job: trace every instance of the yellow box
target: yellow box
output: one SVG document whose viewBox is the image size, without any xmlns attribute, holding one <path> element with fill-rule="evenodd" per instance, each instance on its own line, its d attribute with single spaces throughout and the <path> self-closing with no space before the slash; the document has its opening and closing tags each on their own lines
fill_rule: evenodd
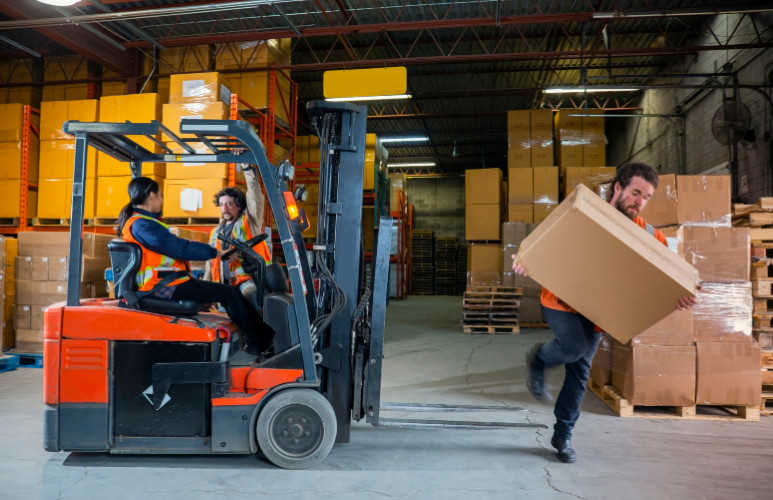
<svg viewBox="0 0 773 500">
<path fill-rule="evenodd" d="M 533 204 L 508 204 L 508 215 L 507 222 L 512 222 L 533 223 Z"/>
<path fill-rule="evenodd" d="M 531 121 L 531 110 L 511 110 L 507 112 L 507 122 L 508 136 L 528 137 L 530 135 Z"/>
<path fill-rule="evenodd" d="M 583 167 L 583 147 L 579 144 L 570 146 L 561 144 L 558 149 L 557 159 L 562 171 L 568 168 L 576 168 Z"/>
<path fill-rule="evenodd" d="M 370 134 L 366 134 L 366 141 L 364 167 L 363 190 L 369 190 L 371 191 L 375 189 L 375 181 L 377 168 L 376 161 L 376 151 L 379 146 L 379 142 L 376 134 L 368 133 Z"/>
<path fill-rule="evenodd" d="M 102 152 L 97 152 L 97 177 L 113 177 L 131 175 L 130 163 L 120 161 Z M 165 177 L 166 168 L 164 163 L 152 163 L 146 162 L 142 164 L 141 174 L 144 176 L 154 176 Z M 161 148 L 153 144 L 152 151 L 161 152 Z"/>
<path fill-rule="evenodd" d="M 154 93 L 137 94 L 106 96 L 101 98 L 99 108 L 99 122 L 117 122 L 122 123 L 128 121 L 135 123 L 146 123 L 160 118 L 161 110 L 161 104 L 158 94 Z M 120 162 L 103 153 L 99 152 L 97 162 L 99 176 L 120 176 L 129 174 L 128 164 Z M 159 152 L 160 148 L 150 139 L 139 136 L 130 136 L 136 143 L 153 152 Z M 147 167 L 143 164 L 143 175 L 160 171 L 158 167 Z"/>
<path fill-rule="evenodd" d="M 128 185 L 131 180 L 131 176 L 117 176 L 113 177 L 97 177 L 96 182 L 97 193 L 95 213 L 96 217 L 111 218 L 116 218 L 120 215 L 120 210 L 129 202 Z M 163 193 L 164 183 L 164 179 L 158 176 L 148 175 L 149 177 L 158 182 Z"/>
<path fill-rule="evenodd" d="M 192 138 L 196 136 L 192 134 L 181 134 L 180 129 L 180 123 L 182 119 L 216 119 L 220 120 L 227 119 L 229 115 L 229 107 L 223 102 L 218 101 L 216 102 L 191 102 L 171 104 L 164 104 L 162 110 L 162 123 L 176 135 L 181 138 Z"/>
<path fill-rule="evenodd" d="M 22 151 L 22 142 L 0 142 L 0 179 L 21 179 Z M 34 134 L 30 134 L 29 156 L 28 167 L 28 178 L 29 182 L 36 182 L 38 178 L 39 168 L 39 140 Z"/>
<path fill-rule="evenodd" d="M 534 167 L 533 195 L 534 203 L 546 204 L 557 204 L 559 200 L 559 167 Z"/>
<path fill-rule="evenodd" d="M 2 120 L 0 120 L 0 142 L 18 142 L 22 140 L 23 110 L 23 104 L 16 103 L 0 105 L 0 116 L 2 116 Z"/>
<path fill-rule="evenodd" d="M 465 236 L 468 241 L 478 240 L 483 241 L 500 240 L 501 236 L 502 216 L 502 209 L 500 204 L 497 203 L 493 204 L 467 204 L 465 207 Z"/>
<path fill-rule="evenodd" d="M 508 171 L 508 204 L 525 204 L 533 202 L 533 169 L 529 168 L 510 168 Z"/>
<path fill-rule="evenodd" d="M 72 194 L 72 179 L 41 179 L 39 183 L 38 190 L 39 197 L 37 213 L 38 218 L 71 218 Z M 86 182 L 83 217 L 88 219 L 95 217 L 96 184 L 96 178 L 88 178 Z"/>
<path fill-rule="evenodd" d="M 73 177 L 74 161 L 74 140 L 60 139 L 62 140 L 44 140 L 40 142 L 39 179 L 64 179 Z M 87 163 L 86 178 L 95 178 L 97 174 L 97 169 L 96 165 L 97 157 L 97 151 L 93 148 L 87 148 Z"/>
<path fill-rule="evenodd" d="M 502 171 L 498 168 L 490 168 L 486 169 L 471 169 L 465 170 L 465 202 L 467 205 L 478 204 L 502 203 L 501 193 Z"/>
<path fill-rule="evenodd" d="M 166 180 L 164 191 L 164 217 L 203 217 L 220 218 L 220 209 L 213 204 L 214 195 L 228 184 L 224 179 L 194 179 L 190 180 Z M 185 208 L 192 208 L 190 211 Z"/>
<path fill-rule="evenodd" d="M 392 67 L 370 68 L 335 70 L 331 70 L 323 72 L 323 94 L 325 98 L 335 98 L 358 97 L 378 95 L 396 95 L 405 94 L 407 89 L 407 68 L 403 66 L 394 66 Z"/>
<path fill-rule="evenodd" d="M 606 165 L 606 145 L 602 141 L 601 143 L 583 144 L 583 166 L 588 167 L 601 167 Z"/>
<path fill-rule="evenodd" d="M 533 222 L 538 223 L 542 222 L 558 205 L 557 203 L 535 203 L 533 206 Z"/>
<path fill-rule="evenodd" d="M 40 127 L 40 140 L 73 139 L 73 136 L 65 133 L 62 129 L 64 122 L 71 120 L 77 120 L 83 122 L 92 122 L 97 121 L 98 117 L 99 101 L 92 99 L 84 100 L 41 102 Z"/>
<path fill-rule="evenodd" d="M 530 113 L 530 127 L 531 135 L 548 133 L 552 136 L 553 124 L 553 110 L 532 110 Z"/>
<path fill-rule="evenodd" d="M 16 218 L 20 217 L 20 194 L 21 180 L 5 180 L 0 183 L 0 218 Z M 27 218 L 36 217 L 38 193 L 35 191 L 28 191 L 27 195 L 28 199 L 27 204 Z"/>
<path fill-rule="evenodd" d="M 198 73 L 176 74 L 170 75 L 170 86 L 169 103 L 174 104 L 199 102 L 197 103 L 215 102 L 220 101 L 230 104 L 230 99 L 231 91 L 228 86 L 225 78 L 219 72 L 206 72 L 204 73 Z"/>
</svg>

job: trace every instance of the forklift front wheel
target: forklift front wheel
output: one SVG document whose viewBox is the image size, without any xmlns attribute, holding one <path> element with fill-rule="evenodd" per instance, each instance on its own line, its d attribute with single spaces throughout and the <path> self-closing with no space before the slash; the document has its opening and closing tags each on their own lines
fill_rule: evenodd
<svg viewBox="0 0 773 500">
<path fill-rule="evenodd" d="M 280 467 L 287 469 L 306 469 L 319 463 L 328 455 L 335 441 L 337 429 L 337 425 L 335 413 L 327 399 L 319 393 L 310 389 L 288 389 L 278 393 L 269 400 L 260 412 L 257 422 L 257 437 L 259 448 L 269 461 Z"/>
</svg>

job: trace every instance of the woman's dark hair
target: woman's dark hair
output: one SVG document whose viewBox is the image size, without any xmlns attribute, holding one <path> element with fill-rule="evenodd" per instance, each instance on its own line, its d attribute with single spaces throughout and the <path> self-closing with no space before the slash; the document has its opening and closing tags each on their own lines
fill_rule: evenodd
<svg viewBox="0 0 773 500">
<path fill-rule="evenodd" d="M 226 187 L 214 195 L 213 201 L 215 206 L 219 208 L 219 199 L 223 196 L 229 196 L 233 198 L 236 206 L 242 211 L 246 206 L 246 197 L 244 193 L 240 190 L 234 187 Z"/>
<path fill-rule="evenodd" d="M 625 189 L 630 183 L 633 177 L 640 177 L 652 185 L 656 190 L 659 182 L 659 177 L 655 169 L 648 165 L 643 163 L 627 163 L 618 168 L 615 178 L 611 181 L 610 188 L 608 195 L 609 199 L 614 195 L 614 187 L 615 183 L 619 183 L 621 189 Z"/>
<path fill-rule="evenodd" d="M 151 193 L 159 193 L 160 187 L 156 181 L 146 177 L 139 177 L 131 180 L 128 186 L 128 193 L 130 198 L 130 202 L 122 208 L 117 225 L 117 235 L 121 238 L 123 228 L 126 222 L 131 216 L 134 211 L 134 206 L 143 204 Z"/>
</svg>

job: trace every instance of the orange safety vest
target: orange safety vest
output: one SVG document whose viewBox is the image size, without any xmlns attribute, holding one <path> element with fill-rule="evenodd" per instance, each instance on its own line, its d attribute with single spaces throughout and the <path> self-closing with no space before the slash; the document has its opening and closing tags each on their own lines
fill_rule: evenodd
<svg viewBox="0 0 773 500">
<path fill-rule="evenodd" d="M 558 310 L 573 313 L 577 313 L 577 311 L 563 301 L 550 291 L 543 287 L 540 296 L 540 301 L 543 306 L 550 309 Z M 654 232 L 653 236 L 666 246 L 668 244 L 664 233 L 654 228 Z M 645 221 L 642 217 L 638 216 L 632 221 L 645 230 L 647 225 Z"/>
<path fill-rule="evenodd" d="M 244 211 L 239 219 L 233 225 L 230 236 L 233 239 L 237 239 L 245 242 L 254 237 L 247 219 L 246 213 Z M 242 266 L 241 259 L 228 260 L 229 272 L 229 285 L 238 285 L 250 279 L 251 275 L 245 272 Z M 221 261 L 218 257 L 211 260 L 211 269 L 212 281 L 221 282 Z M 257 254 L 264 258 L 267 265 L 271 263 L 271 258 L 268 246 L 265 241 L 257 245 L 254 249 Z M 220 251 L 222 242 L 217 237 L 222 227 L 217 227 L 211 232 L 210 241 L 210 245 Z"/>
<path fill-rule="evenodd" d="M 141 218 L 153 221 L 161 225 L 169 231 L 169 227 L 158 219 L 140 214 L 134 213 L 126 222 L 122 231 L 122 238 L 126 241 L 139 245 L 142 250 L 142 258 L 140 270 L 137 274 L 137 282 L 139 291 L 151 291 L 157 283 L 162 280 L 164 276 L 158 276 L 162 272 L 191 271 L 187 261 L 181 261 L 153 251 L 146 248 L 132 235 L 131 230 L 132 224 Z M 186 281 L 190 278 L 186 276 L 172 281 L 166 284 L 166 286 L 174 286 Z"/>
</svg>

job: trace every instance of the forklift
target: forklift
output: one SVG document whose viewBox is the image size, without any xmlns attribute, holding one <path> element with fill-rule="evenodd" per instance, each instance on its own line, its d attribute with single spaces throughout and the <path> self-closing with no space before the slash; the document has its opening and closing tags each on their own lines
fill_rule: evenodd
<svg viewBox="0 0 773 500">
<path fill-rule="evenodd" d="M 304 469 L 322 462 L 336 443 L 349 443 L 351 422 L 363 420 L 377 427 L 488 429 L 545 426 L 523 423 L 382 418 L 380 411 L 526 411 L 520 407 L 431 405 L 381 402 L 381 377 L 392 223 L 389 217 L 380 218 L 369 278 L 365 279 L 361 217 L 367 107 L 346 103 L 310 102 L 306 110 L 319 136 L 321 152 L 317 235 L 309 256 L 301 233 L 309 224 L 288 187 L 294 178 L 294 167 L 287 161 L 271 164 L 253 127 L 247 121 L 182 119 L 180 127 L 184 140 L 157 121 L 142 123 L 65 122 L 64 130 L 75 137 L 75 151 L 67 292 L 66 301 L 48 306 L 44 315 L 44 449 L 53 452 L 106 452 L 115 454 L 263 454 L 271 463 L 286 469 Z M 232 249 L 253 266 L 264 322 L 275 332 L 272 355 L 254 358 L 240 348 L 241 331 L 227 316 L 195 301 L 178 301 L 137 294 L 136 276 L 141 259 L 140 247 L 116 238 L 109 245 L 116 298 L 81 298 L 82 233 L 88 146 L 128 163 L 133 177 L 139 177 L 145 162 L 238 163 L 255 164 L 273 214 L 285 264 L 266 264 L 252 249 L 265 235 L 246 242 L 226 238 Z M 186 152 L 177 155 L 159 139 L 162 133 Z M 162 152 L 152 152 L 136 142 L 137 137 L 149 138 Z M 190 144 L 203 143 L 210 151 L 199 153 Z M 320 282 L 316 291 L 312 268 Z"/>
</svg>

